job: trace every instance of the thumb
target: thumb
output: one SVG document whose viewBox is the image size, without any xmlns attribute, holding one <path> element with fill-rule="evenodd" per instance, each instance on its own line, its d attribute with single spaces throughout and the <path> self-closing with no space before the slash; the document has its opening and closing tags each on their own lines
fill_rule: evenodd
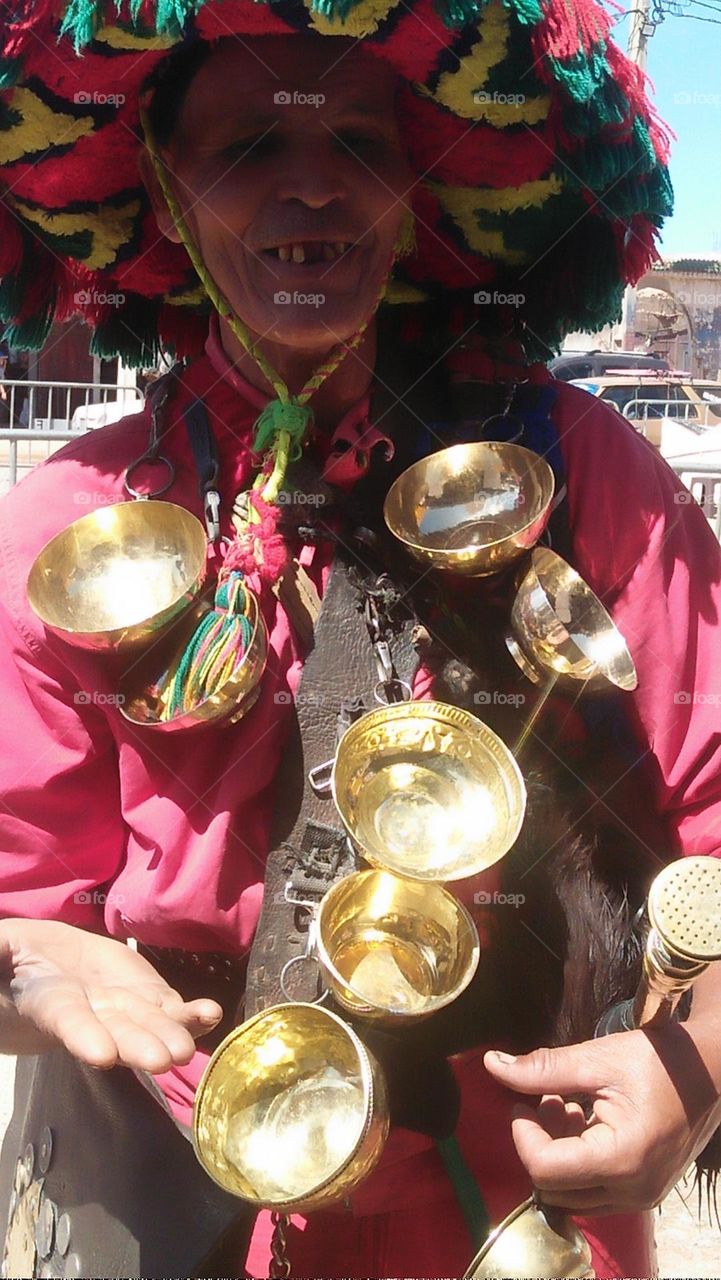
<svg viewBox="0 0 721 1280">
<path fill-rule="evenodd" d="M 516 1057 L 512 1055 L 495 1051 L 488 1051 L 484 1057 L 484 1064 L 489 1073 L 500 1083 L 520 1093 L 532 1095 L 556 1094 L 561 1095 L 592 1092 L 601 1082 L 593 1044 L 584 1043 L 560 1048 L 540 1048 L 530 1053 Z"/>
</svg>

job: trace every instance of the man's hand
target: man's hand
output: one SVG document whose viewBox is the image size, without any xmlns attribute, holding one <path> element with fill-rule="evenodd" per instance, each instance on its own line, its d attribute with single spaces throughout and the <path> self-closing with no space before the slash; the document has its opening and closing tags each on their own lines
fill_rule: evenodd
<svg viewBox="0 0 721 1280">
<path fill-rule="evenodd" d="M 541 1049 L 515 1059 L 492 1051 L 485 1055 L 485 1066 L 498 1082 L 522 1094 L 541 1095 L 539 1106 L 521 1105 L 514 1110 L 512 1129 L 517 1152 L 544 1202 L 586 1216 L 628 1212 L 655 1207 L 675 1184 L 721 1122 L 718 1079 L 720 1046 L 696 1024 L 674 1024 L 659 1032 L 633 1031 L 559 1049 Z"/>
<path fill-rule="evenodd" d="M 223 1011 L 214 1000 L 196 1000 L 186 1003 L 156 972 L 145 959 L 123 944 L 56 921 L 7 920 L 0 922 L 0 975 L 4 979 L 0 1001 L 0 1053 L 41 1052 L 60 1042 L 74 1056 L 93 1067 L 110 1068 L 118 1063 L 155 1073 L 163 1073 L 173 1065 L 187 1063 L 195 1053 L 194 1037 L 206 1033 L 219 1021 Z"/>
</svg>

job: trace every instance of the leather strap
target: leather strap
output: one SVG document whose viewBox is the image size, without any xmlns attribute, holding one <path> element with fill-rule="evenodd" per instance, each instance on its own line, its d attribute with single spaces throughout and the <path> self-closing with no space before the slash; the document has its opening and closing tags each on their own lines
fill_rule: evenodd
<svg viewBox="0 0 721 1280">
<path fill-rule="evenodd" d="M 266 868 L 263 908 L 250 957 L 244 1009 L 244 1018 L 287 998 L 280 983 L 283 967 L 305 953 L 309 913 L 299 902 L 317 902 L 330 885 L 356 868 L 356 855 L 338 817 L 330 794 L 315 793 L 308 772 L 334 756 L 339 733 L 358 714 L 376 704 L 372 692 L 378 681 L 373 649 L 361 608 L 362 595 L 353 579 L 353 571 L 344 551 L 336 551 L 314 633 L 314 647 L 305 662 L 295 704 L 295 716 L 277 775 L 277 804 Z M 410 683 L 418 660 L 410 640 L 414 618 L 408 616 L 390 643 L 397 677 Z M 318 992 L 316 965 L 294 965 L 292 991 L 294 999 L 316 999 Z"/>
</svg>

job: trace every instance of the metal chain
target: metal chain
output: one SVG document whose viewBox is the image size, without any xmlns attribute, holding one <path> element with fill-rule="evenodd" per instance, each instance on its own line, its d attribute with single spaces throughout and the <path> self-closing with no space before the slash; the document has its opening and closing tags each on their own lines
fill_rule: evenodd
<svg viewBox="0 0 721 1280">
<path fill-rule="evenodd" d="M 271 1243 L 271 1250 L 272 1260 L 269 1272 L 269 1280 L 287 1280 L 291 1273 L 291 1265 L 287 1250 L 287 1244 L 286 1229 L 290 1221 L 287 1215 L 273 1211 L 270 1216 L 274 1228 Z"/>
</svg>

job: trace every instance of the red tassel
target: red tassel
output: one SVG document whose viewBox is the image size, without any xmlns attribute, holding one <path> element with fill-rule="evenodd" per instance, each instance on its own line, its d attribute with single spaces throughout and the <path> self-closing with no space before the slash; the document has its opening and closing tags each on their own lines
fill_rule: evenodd
<svg viewBox="0 0 721 1280">
<path fill-rule="evenodd" d="M 0 202 L 0 276 L 13 273 L 19 269 L 23 258 L 24 244 L 18 216 L 4 203 Z"/>
</svg>

